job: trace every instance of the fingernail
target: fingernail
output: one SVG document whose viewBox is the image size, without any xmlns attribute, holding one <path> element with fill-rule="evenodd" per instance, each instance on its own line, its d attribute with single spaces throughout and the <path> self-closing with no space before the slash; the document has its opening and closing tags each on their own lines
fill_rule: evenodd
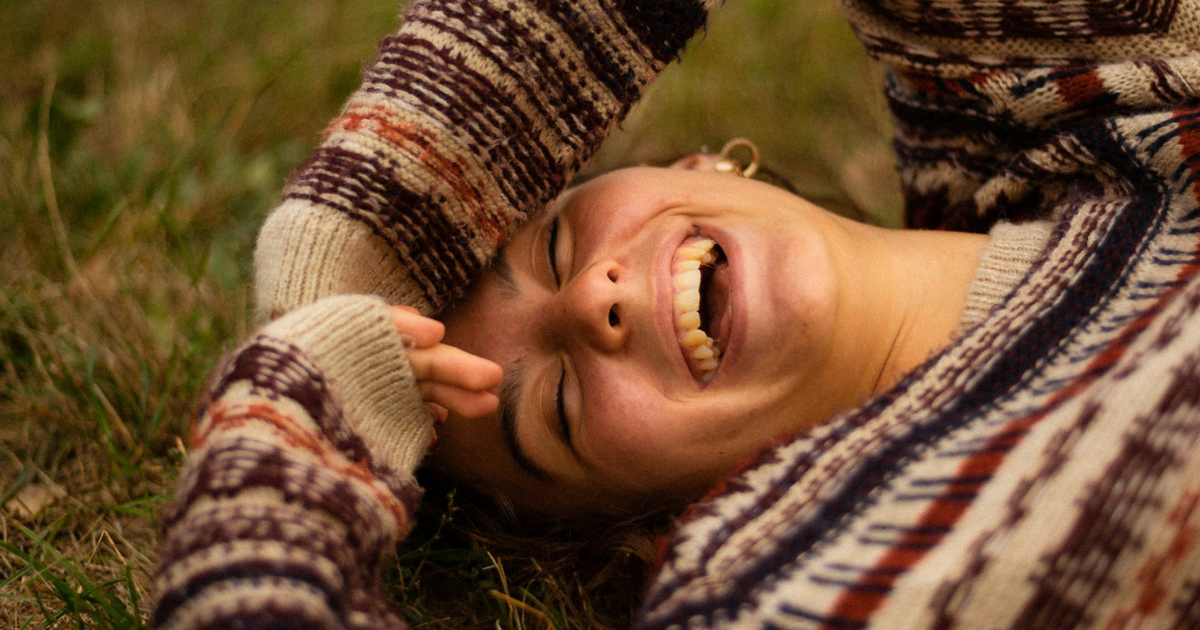
<svg viewBox="0 0 1200 630">
<path fill-rule="evenodd" d="M 443 423 L 447 420 L 449 413 L 447 409 L 435 403 L 427 402 L 425 404 L 433 416 L 435 425 L 439 425 Z"/>
</svg>

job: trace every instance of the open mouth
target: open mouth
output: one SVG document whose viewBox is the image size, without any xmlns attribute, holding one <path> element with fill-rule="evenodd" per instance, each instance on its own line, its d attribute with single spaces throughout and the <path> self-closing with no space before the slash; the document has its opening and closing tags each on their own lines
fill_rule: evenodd
<svg viewBox="0 0 1200 630">
<path fill-rule="evenodd" d="M 719 366 L 723 342 L 728 330 L 729 310 L 729 279 L 728 262 L 722 249 L 711 239 L 699 235 L 685 240 L 676 252 L 672 262 L 672 282 L 674 289 L 674 319 L 677 338 L 692 375 L 705 384 L 714 377 Z"/>
</svg>

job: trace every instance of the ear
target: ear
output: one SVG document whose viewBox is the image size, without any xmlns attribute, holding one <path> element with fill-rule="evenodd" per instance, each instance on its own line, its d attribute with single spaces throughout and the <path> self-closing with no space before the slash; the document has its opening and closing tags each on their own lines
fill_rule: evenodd
<svg viewBox="0 0 1200 630">
<path fill-rule="evenodd" d="M 718 154 L 702 153 L 695 153 L 679 159 L 669 165 L 668 168 L 675 169 L 689 170 L 703 172 L 717 172 L 716 164 L 722 159 Z"/>
</svg>

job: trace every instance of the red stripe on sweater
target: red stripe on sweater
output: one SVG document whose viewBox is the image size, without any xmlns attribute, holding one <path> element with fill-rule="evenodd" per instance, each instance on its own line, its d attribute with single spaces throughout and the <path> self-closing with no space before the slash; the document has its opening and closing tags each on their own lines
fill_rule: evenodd
<svg viewBox="0 0 1200 630">
<path fill-rule="evenodd" d="M 1107 91 L 1103 81 L 1096 69 L 1092 69 L 1085 72 L 1068 76 L 1055 78 L 1054 82 L 1061 97 L 1067 105 L 1073 107 L 1089 103 L 1105 95 Z"/>
<path fill-rule="evenodd" d="M 472 220 L 489 243 L 497 247 L 505 241 L 507 229 L 488 208 L 481 196 L 467 181 L 466 174 L 468 168 L 451 159 L 436 149 L 445 140 L 423 130 L 420 126 L 395 119 L 388 109 L 377 104 L 367 105 L 351 105 L 343 115 L 333 121 L 327 129 L 326 135 L 339 131 L 354 133 L 368 132 L 373 133 L 393 146 L 398 152 L 415 157 L 426 168 L 439 175 L 443 183 L 449 188 L 448 193 L 461 201 L 470 211 Z"/>
<path fill-rule="evenodd" d="M 1200 154 L 1200 130 L 1192 125 L 1180 125 L 1179 141 L 1181 153 L 1181 164 L 1190 165 L 1193 198 L 1200 204 L 1200 162 L 1191 160 Z M 1195 114 L 1195 110 L 1178 110 L 1172 113 L 1175 119 L 1185 119 Z"/>
<path fill-rule="evenodd" d="M 1191 491 L 1184 493 L 1169 511 L 1168 522 L 1174 529 L 1172 540 L 1165 550 L 1146 559 L 1137 572 L 1137 579 L 1140 586 L 1136 600 L 1130 606 L 1114 612 L 1103 627 L 1104 630 L 1116 630 L 1132 627 L 1143 618 L 1152 616 L 1162 610 L 1163 606 L 1171 603 L 1167 598 L 1174 585 L 1169 582 L 1172 577 L 1177 576 L 1181 564 L 1185 561 L 1200 535 L 1200 493 Z"/>
<path fill-rule="evenodd" d="M 944 538 L 944 534 L 929 532 L 941 528 L 950 530 L 971 506 L 971 502 L 956 498 L 947 497 L 934 499 L 912 528 L 924 533 L 907 533 L 874 564 L 875 571 L 866 572 L 858 578 L 858 585 L 868 588 L 847 590 L 840 595 L 828 615 L 842 624 L 848 623 L 866 625 L 870 618 L 886 601 L 896 581 L 926 556 Z M 991 475 L 1005 459 L 1001 453 L 984 452 L 969 458 L 960 469 L 960 476 Z M 951 483 L 946 488 L 943 494 L 960 494 L 964 489 L 962 485 Z M 841 630 L 834 625 L 825 624 L 822 630 Z M 970 484 L 972 492 L 978 489 L 977 484 Z M 1007 435 L 1003 440 L 1008 443 L 1013 439 Z"/>
<path fill-rule="evenodd" d="M 290 450 L 297 452 L 308 452 L 320 460 L 322 465 L 337 474 L 358 481 L 369 489 L 373 497 L 394 517 L 401 539 L 411 530 L 413 524 L 409 511 L 404 503 L 383 486 L 382 482 L 372 473 L 368 459 L 352 461 L 332 445 L 315 435 L 295 418 L 280 411 L 272 403 L 253 403 L 246 405 L 218 404 L 209 411 L 209 422 L 204 431 L 193 434 L 191 441 L 193 450 L 206 446 L 220 433 L 255 423 L 262 424 L 273 428 Z"/>
</svg>

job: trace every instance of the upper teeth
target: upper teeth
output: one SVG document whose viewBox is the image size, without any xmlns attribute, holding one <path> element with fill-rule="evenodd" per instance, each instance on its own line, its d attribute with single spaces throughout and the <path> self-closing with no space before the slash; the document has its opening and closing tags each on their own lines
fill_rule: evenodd
<svg viewBox="0 0 1200 630">
<path fill-rule="evenodd" d="M 716 243 L 707 237 L 686 241 L 677 252 L 673 263 L 674 309 L 678 339 L 685 353 L 700 370 L 702 379 L 706 382 L 714 376 L 719 364 L 720 350 L 713 339 L 700 328 L 701 319 L 699 312 L 701 301 L 700 289 L 701 281 L 701 265 L 716 262 L 716 256 L 711 252 Z"/>
</svg>

